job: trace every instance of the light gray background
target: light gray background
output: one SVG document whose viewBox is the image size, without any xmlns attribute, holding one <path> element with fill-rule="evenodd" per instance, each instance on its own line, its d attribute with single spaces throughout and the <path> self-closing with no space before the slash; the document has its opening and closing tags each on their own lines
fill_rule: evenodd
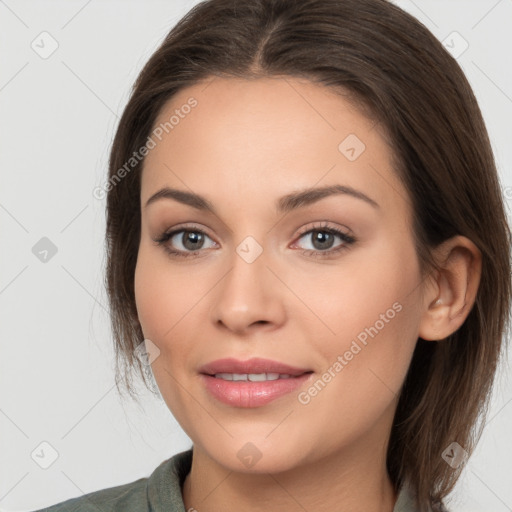
<svg viewBox="0 0 512 512">
<path fill-rule="evenodd" d="M 2 235 L 0 272 L 0 393 L 0 510 L 26 511 L 149 475 L 161 461 L 192 445 L 163 403 L 142 391 L 141 407 L 119 400 L 113 378 L 113 356 L 102 276 L 103 261 L 104 201 L 93 198 L 92 189 L 105 182 L 109 146 L 131 86 L 141 68 L 168 31 L 198 1 L 99 1 L 42 1 L 0 0 L 0 173 L 0 227 Z M 420 19 L 441 41 L 447 38 L 454 51 L 462 51 L 466 40 L 469 46 L 458 58 L 475 91 L 488 126 L 509 208 L 512 201 L 512 70 L 512 0 L 402 0 L 396 3 Z M 500 371 L 484 435 L 452 495 L 451 512 L 499 512 L 512 510 L 512 390 L 509 359 Z M 58 252 L 44 264 L 31 251 L 42 237 L 50 238 Z M 44 30 L 59 43 L 55 53 L 43 60 L 30 44 L 50 49 L 51 40 L 40 41 Z M 59 456 L 47 470 L 38 466 L 53 452 L 40 443 L 48 442 Z"/>
</svg>

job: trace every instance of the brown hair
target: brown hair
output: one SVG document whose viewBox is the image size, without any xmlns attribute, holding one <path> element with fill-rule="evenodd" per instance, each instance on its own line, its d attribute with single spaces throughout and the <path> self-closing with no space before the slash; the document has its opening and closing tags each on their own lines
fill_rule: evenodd
<svg viewBox="0 0 512 512">
<path fill-rule="evenodd" d="M 134 274 L 140 237 L 140 181 L 143 159 L 119 180 L 119 172 L 137 149 L 145 145 L 162 106 L 181 89 L 212 77 L 239 77 L 247 79 L 271 76 L 288 76 L 304 78 L 349 95 L 365 113 L 380 121 L 392 146 L 398 174 L 409 193 L 414 213 L 414 234 L 421 269 L 425 274 L 436 267 L 431 252 L 438 244 L 459 233 L 473 241 L 482 252 L 482 276 L 475 303 L 463 325 L 443 342 L 419 340 L 400 396 L 388 448 L 388 470 L 396 489 L 406 480 L 410 482 L 423 511 L 450 493 L 463 468 L 453 469 L 440 457 L 444 449 L 456 440 L 470 454 L 482 430 L 475 427 L 485 413 L 505 332 L 510 328 L 510 230 L 506 219 L 499 181 L 485 125 L 471 87 L 456 61 L 418 20 L 385 0 L 207 0 L 197 5 L 177 23 L 147 63 L 137 79 L 117 130 L 110 155 L 107 206 L 107 256 L 105 281 L 109 298 L 116 355 L 116 382 L 122 381 L 133 397 L 130 373 L 135 366 L 147 384 L 134 349 L 143 339 L 134 300 Z"/>
</svg>

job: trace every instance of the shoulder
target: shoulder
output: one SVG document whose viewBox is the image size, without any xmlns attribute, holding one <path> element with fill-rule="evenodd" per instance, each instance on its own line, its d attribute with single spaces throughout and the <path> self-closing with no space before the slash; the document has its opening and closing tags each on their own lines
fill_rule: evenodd
<svg viewBox="0 0 512 512">
<path fill-rule="evenodd" d="M 140 478 L 132 482 L 92 492 L 33 512 L 134 512 L 174 510 L 180 510 L 183 505 L 181 490 L 182 482 L 190 469 L 192 454 L 192 449 L 179 453 L 161 463 L 149 477 Z"/>
<path fill-rule="evenodd" d="M 404 482 L 400 487 L 396 503 L 393 512 L 416 512 L 419 510 L 418 505 L 416 500 L 416 496 L 412 487 L 409 482 Z M 432 512 L 449 512 L 448 510 L 442 502 L 438 502 L 440 503 L 433 504 L 429 510 Z"/>
<path fill-rule="evenodd" d="M 99 512 L 113 512 L 123 510 L 129 511 L 132 510 L 143 511 L 147 510 L 146 486 L 148 478 L 141 478 L 133 482 L 113 487 L 92 492 L 79 497 L 73 498 L 40 510 L 33 512 Z"/>
</svg>

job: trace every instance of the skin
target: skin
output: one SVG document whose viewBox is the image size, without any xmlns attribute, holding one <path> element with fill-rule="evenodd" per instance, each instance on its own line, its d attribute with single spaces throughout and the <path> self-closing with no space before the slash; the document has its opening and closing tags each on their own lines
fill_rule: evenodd
<svg viewBox="0 0 512 512">
<path fill-rule="evenodd" d="M 446 242 L 435 252 L 442 269 L 422 277 L 413 242 L 411 205 L 406 191 L 391 166 L 391 151 L 379 126 L 362 115 L 345 97 L 305 80 L 284 77 L 253 80 L 218 78 L 182 90 L 165 105 L 155 125 L 164 122 L 192 96 L 199 102 L 147 155 L 141 181 L 141 237 L 135 276 L 136 305 L 144 335 L 161 351 L 151 366 L 163 399 L 195 446 L 192 467 L 183 486 L 184 508 L 207 512 L 226 510 L 262 511 L 337 510 L 392 511 L 397 497 L 386 469 L 386 448 L 399 393 L 418 337 L 438 341 L 458 329 L 471 309 L 480 277 L 481 258 L 478 249 L 468 239 L 458 236 Z M 261 407 L 244 409 L 217 402 L 204 387 L 198 374 L 200 366 L 219 358 L 267 358 L 314 371 L 312 382 L 317 381 L 364 329 L 374 325 L 396 302 L 402 307 L 307 405 L 299 402 L 295 391 Z M 301 189 L 336 184 L 354 188 L 378 203 L 378 208 L 348 194 L 333 195 L 286 214 L 278 213 L 273 204 L 282 196 Z M 200 228 L 207 235 L 197 251 L 183 245 L 182 232 L 166 244 L 193 255 L 187 258 L 172 257 L 152 240 L 185 222 L 189 231 Z M 200 194 L 214 205 L 217 215 L 165 198 L 144 207 L 149 197 L 165 186 Z M 331 251 L 345 243 L 335 235 L 330 247 L 315 243 L 312 231 L 325 224 L 357 238 L 337 253 Z M 352 162 L 337 147 L 350 134 L 356 134 L 367 148 Z M 235 251 L 247 236 L 253 237 L 264 251 L 250 264 Z M 249 441 L 262 457 L 251 468 L 243 464 L 236 454 Z M 311 256 L 313 250 L 333 253 L 327 257 Z M 308 390 L 310 382 L 298 391 Z"/>
</svg>

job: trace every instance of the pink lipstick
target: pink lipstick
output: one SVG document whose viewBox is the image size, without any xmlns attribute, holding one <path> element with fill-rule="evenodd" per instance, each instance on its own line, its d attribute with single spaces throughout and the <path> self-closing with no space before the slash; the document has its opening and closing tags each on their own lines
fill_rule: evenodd
<svg viewBox="0 0 512 512">
<path fill-rule="evenodd" d="M 267 359 L 255 358 L 244 361 L 229 358 L 217 360 L 207 364 L 200 368 L 201 377 L 206 388 L 212 396 L 223 403 L 236 407 L 250 408 L 262 406 L 297 389 L 310 379 L 313 372 L 309 369 L 295 367 Z"/>
</svg>

